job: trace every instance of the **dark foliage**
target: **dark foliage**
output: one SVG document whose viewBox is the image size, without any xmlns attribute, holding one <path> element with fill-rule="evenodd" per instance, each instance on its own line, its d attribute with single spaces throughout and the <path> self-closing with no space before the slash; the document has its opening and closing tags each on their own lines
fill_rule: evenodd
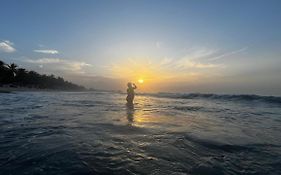
<svg viewBox="0 0 281 175">
<path fill-rule="evenodd" d="M 34 71 L 29 71 L 23 68 L 18 68 L 18 67 L 15 63 L 9 64 L 7 64 L 0 60 L 0 85 L 4 85 L 7 84 L 14 87 L 22 87 L 35 88 L 46 89 L 67 90 L 84 90 L 86 89 L 82 86 L 77 85 L 67 81 L 60 77 L 56 77 L 53 75 L 41 75 L 38 73 Z"/>
</svg>

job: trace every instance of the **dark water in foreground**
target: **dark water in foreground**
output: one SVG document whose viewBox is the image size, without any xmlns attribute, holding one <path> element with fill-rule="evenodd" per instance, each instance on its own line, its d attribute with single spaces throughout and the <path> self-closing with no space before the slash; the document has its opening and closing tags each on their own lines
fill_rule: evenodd
<svg viewBox="0 0 281 175">
<path fill-rule="evenodd" d="M 124 102 L 125 95 L 115 93 L 93 93 L 83 92 L 79 93 L 63 92 L 21 92 L 9 94 L 0 94 L 0 174 L 52 174 L 56 175 L 63 174 L 187 174 L 198 175 L 213 174 L 217 175 L 226 174 L 264 174 L 281 175 L 281 98 L 277 97 L 201 95 L 192 94 L 181 96 L 173 94 L 141 95 L 136 97 L 134 108 L 126 106 Z"/>
</svg>

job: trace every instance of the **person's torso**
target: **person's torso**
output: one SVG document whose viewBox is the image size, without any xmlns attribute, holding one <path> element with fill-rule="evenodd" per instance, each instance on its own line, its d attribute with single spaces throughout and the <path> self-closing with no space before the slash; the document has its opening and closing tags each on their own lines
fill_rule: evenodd
<svg viewBox="0 0 281 175">
<path fill-rule="evenodd" d="M 130 95 L 134 95 L 134 89 L 132 88 L 128 88 L 127 90 L 127 94 Z"/>
</svg>

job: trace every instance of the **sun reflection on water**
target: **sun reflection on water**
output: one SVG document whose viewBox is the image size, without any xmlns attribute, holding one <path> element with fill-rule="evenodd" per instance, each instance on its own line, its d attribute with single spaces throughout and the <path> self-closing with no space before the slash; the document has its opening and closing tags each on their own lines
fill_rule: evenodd
<svg viewBox="0 0 281 175">
<path fill-rule="evenodd" d="M 160 113 L 158 112 L 162 110 L 160 109 L 156 109 L 155 106 L 156 106 L 154 101 L 150 98 L 142 96 L 138 97 L 135 104 L 126 104 L 126 111 L 128 123 L 129 125 L 137 127 L 158 127 L 168 122 L 170 123 L 171 118 L 168 116 L 158 114 Z"/>
<path fill-rule="evenodd" d="M 185 130 L 194 123 L 194 115 L 191 111 L 189 114 L 185 113 L 182 113 L 172 109 L 171 108 L 175 102 L 170 100 L 162 99 L 160 101 L 156 98 L 144 96 L 136 96 L 134 103 L 130 105 L 126 104 L 126 123 L 134 127 L 144 128 L 163 129 L 171 131 L 178 131 Z M 200 118 L 201 117 L 197 117 L 199 122 Z"/>
</svg>

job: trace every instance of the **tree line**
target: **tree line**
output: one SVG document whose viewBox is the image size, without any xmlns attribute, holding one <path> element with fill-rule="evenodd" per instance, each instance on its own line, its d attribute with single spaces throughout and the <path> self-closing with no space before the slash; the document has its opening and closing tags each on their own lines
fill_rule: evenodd
<svg viewBox="0 0 281 175">
<path fill-rule="evenodd" d="M 77 85 L 65 80 L 61 77 L 56 77 L 53 75 L 46 75 L 44 74 L 42 75 L 34 71 L 29 71 L 23 68 L 19 68 L 15 63 L 7 64 L 4 62 L 0 60 L 0 86 L 7 85 L 11 87 L 23 87 L 34 88 L 45 89 L 66 90 L 84 90 L 86 89 L 82 86 Z"/>
</svg>

